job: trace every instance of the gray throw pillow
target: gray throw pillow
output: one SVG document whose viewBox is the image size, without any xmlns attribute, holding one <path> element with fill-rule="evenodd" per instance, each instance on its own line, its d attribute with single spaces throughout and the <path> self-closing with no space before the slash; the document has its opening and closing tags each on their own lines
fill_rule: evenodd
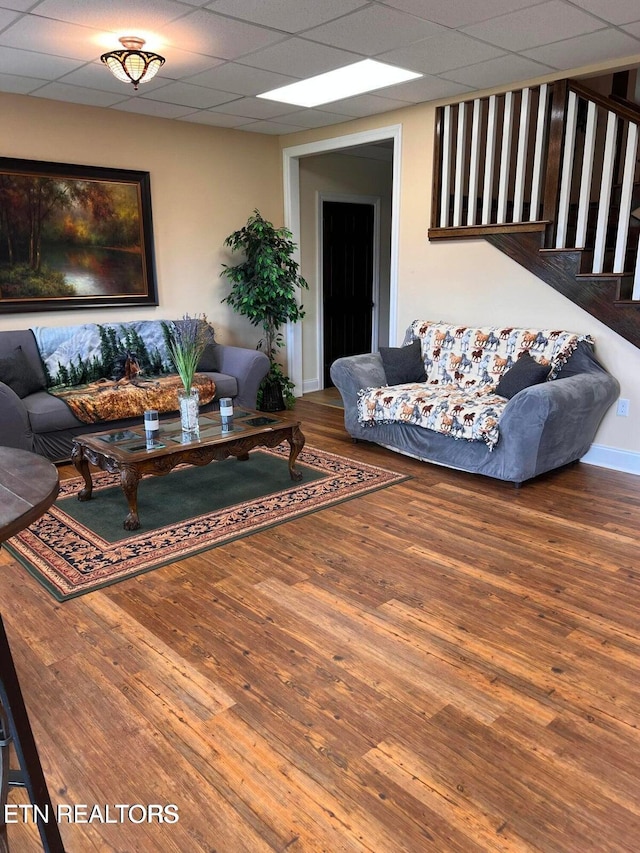
<svg viewBox="0 0 640 853">
<path fill-rule="evenodd" d="M 496 394 L 510 399 L 523 389 L 544 382 L 548 377 L 550 370 L 550 366 L 541 364 L 531 357 L 530 353 L 524 352 L 515 363 L 501 378 L 495 390 Z"/>
<path fill-rule="evenodd" d="M 411 344 L 397 348 L 385 347 L 379 347 L 388 386 L 414 382 L 426 382 L 426 372 L 422 358 L 421 343 L 419 339 L 415 339 Z"/>
<path fill-rule="evenodd" d="M 30 363 L 21 346 L 17 346 L 11 355 L 0 358 L 0 380 L 10 387 L 20 398 L 24 398 L 31 394 L 44 389 L 43 383 Z"/>
<path fill-rule="evenodd" d="M 219 372 L 219 362 L 217 349 L 218 345 L 214 342 L 210 342 L 206 346 L 201 356 L 197 366 L 197 371 L 210 372 Z"/>
</svg>

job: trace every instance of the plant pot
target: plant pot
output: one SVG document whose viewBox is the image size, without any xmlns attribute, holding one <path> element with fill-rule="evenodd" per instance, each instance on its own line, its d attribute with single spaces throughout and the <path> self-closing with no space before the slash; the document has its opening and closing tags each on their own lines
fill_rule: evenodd
<svg viewBox="0 0 640 853">
<path fill-rule="evenodd" d="M 285 410 L 285 406 L 281 383 L 277 380 L 268 377 L 263 380 L 261 391 L 261 403 L 259 407 L 260 411 L 273 412 Z"/>
<path fill-rule="evenodd" d="M 199 393 L 198 388 L 192 386 L 189 392 L 184 388 L 178 390 L 178 399 L 182 431 L 184 440 L 190 440 L 199 438 Z"/>
</svg>

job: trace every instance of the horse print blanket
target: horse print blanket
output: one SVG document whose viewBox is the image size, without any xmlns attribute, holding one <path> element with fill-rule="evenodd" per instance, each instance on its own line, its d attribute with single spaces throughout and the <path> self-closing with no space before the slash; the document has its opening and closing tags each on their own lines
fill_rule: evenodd
<svg viewBox="0 0 640 853">
<path fill-rule="evenodd" d="M 553 380 L 581 340 L 589 339 L 567 331 L 496 327 L 476 328 L 417 320 L 408 328 L 404 346 L 419 338 L 426 375 L 426 382 L 361 389 L 358 398 L 358 420 L 364 426 L 374 426 L 378 423 L 410 423 L 459 439 L 484 442 L 491 451 L 498 441 L 500 417 L 509 401 L 495 392 L 500 379 L 525 352 L 549 369 L 548 381 Z"/>
</svg>

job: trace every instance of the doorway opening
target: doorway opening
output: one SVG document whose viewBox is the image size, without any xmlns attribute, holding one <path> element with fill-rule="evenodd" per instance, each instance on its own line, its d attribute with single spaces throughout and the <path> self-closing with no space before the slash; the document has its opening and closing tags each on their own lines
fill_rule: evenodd
<svg viewBox="0 0 640 853">
<path fill-rule="evenodd" d="M 372 311 L 372 327 L 369 344 L 365 350 L 375 349 L 381 333 L 390 344 L 395 345 L 397 337 L 397 309 L 400 183 L 401 165 L 401 125 L 394 125 L 283 149 L 285 225 L 290 230 L 297 245 L 296 260 L 301 263 L 302 217 L 300 189 L 300 159 L 331 152 L 339 152 L 386 141 L 391 141 L 393 152 L 389 228 L 388 293 L 377 311 Z M 319 286 L 315 295 L 316 301 L 302 323 L 289 324 L 286 331 L 287 371 L 295 386 L 296 395 L 322 388 L 325 383 L 325 366 L 323 316 Z M 317 341 L 316 345 L 309 344 L 309 337 Z M 311 293 L 307 299 L 312 302 Z"/>
<path fill-rule="evenodd" d="M 323 369 L 323 388 L 331 387 L 330 366 L 337 358 L 370 351 L 377 348 L 379 269 L 379 212 L 380 202 L 379 198 L 327 196 L 321 193 L 319 214 L 320 230 L 319 254 L 320 288 L 319 300 L 321 305 L 319 329 L 320 357 L 319 361 Z"/>
</svg>

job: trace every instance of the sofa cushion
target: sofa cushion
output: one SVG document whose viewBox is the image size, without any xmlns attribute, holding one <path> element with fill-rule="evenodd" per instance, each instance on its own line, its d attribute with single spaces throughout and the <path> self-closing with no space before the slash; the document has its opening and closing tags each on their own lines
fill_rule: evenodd
<svg viewBox="0 0 640 853">
<path fill-rule="evenodd" d="M 44 388 L 44 384 L 32 366 L 20 345 L 9 354 L 0 358 L 0 380 L 10 387 L 22 399 Z"/>
<path fill-rule="evenodd" d="M 499 419 L 508 402 L 505 398 L 497 396 L 492 386 L 484 386 L 478 389 L 461 390 L 452 384 L 446 387 L 421 383 L 408 383 L 403 385 L 361 389 L 358 393 L 358 419 L 361 425 L 374 427 L 378 424 L 410 424 L 447 435 L 453 438 L 484 442 L 491 451 L 499 439 Z"/>
<path fill-rule="evenodd" d="M 544 382 L 549 375 L 550 369 L 549 365 L 539 364 L 528 352 L 524 352 L 511 368 L 503 374 L 496 387 L 495 393 L 506 398 L 510 399 L 523 389 Z"/>
<path fill-rule="evenodd" d="M 422 357 L 421 341 L 417 338 L 409 345 L 395 348 L 391 347 L 380 347 L 379 349 L 388 385 L 394 385 L 426 381 L 426 374 Z"/>
</svg>

